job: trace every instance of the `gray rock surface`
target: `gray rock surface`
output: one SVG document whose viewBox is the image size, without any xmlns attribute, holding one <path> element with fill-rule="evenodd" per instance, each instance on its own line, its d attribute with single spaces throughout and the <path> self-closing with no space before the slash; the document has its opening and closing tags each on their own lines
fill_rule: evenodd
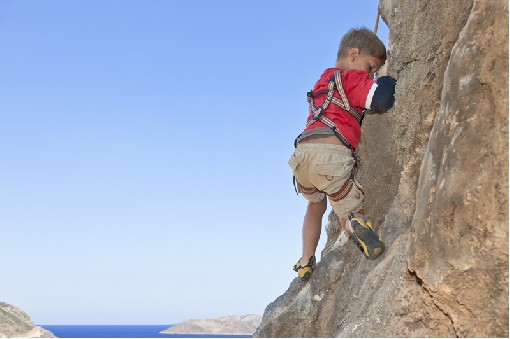
<svg viewBox="0 0 510 339">
<path fill-rule="evenodd" d="M 508 34 L 508 2 L 503 0 L 422 1 L 408 0 L 380 0 L 380 13 L 390 29 L 390 72 L 398 79 L 395 107 L 387 114 L 366 117 L 359 151 L 363 161 L 361 177 L 367 192 L 365 212 L 376 222 L 387 245 L 387 252 L 377 261 L 367 261 L 340 230 L 337 217 L 331 213 L 326 228 L 328 239 L 314 275 L 307 284 L 296 278 L 285 293 L 268 306 L 254 336 L 262 337 L 508 337 Z"/>
<path fill-rule="evenodd" d="M 228 316 L 215 319 L 192 319 L 175 325 L 161 332 L 167 334 L 228 334 L 232 335 L 236 334 L 243 335 L 252 335 L 261 321 L 261 316 L 257 315 L 246 315 L 244 316 Z"/>
<path fill-rule="evenodd" d="M 6 303 L 0 302 L 0 338 L 15 338 L 19 337 L 30 338 L 56 338 L 51 332 L 33 324 L 28 314 L 18 308 Z"/>
</svg>

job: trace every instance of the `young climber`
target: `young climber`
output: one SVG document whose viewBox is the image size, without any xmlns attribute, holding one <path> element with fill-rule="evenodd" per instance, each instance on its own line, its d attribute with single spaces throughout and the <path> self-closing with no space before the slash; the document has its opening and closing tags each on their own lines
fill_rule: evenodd
<svg viewBox="0 0 510 339">
<path fill-rule="evenodd" d="M 361 136 L 361 124 L 365 114 L 382 113 L 393 107 L 395 87 L 395 79 L 388 75 L 385 46 L 376 34 L 365 28 L 348 30 L 340 42 L 335 68 L 326 69 L 311 91 L 307 93 L 310 113 L 304 131 L 295 140 L 296 148 L 288 163 L 293 171 L 296 188 L 308 201 L 302 232 L 303 246 L 302 256 L 294 267 L 302 281 L 309 280 L 316 265 L 315 251 L 320 237 L 322 217 L 327 208 L 327 196 L 334 211 L 340 219 L 341 226 L 349 233 L 356 244 L 369 259 L 376 259 L 384 250 L 384 244 L 365 217 L 362 206 L 365 194 L 356 174 L 359 164 L 359 159 L 355 150 Z M 377 79 L 372 80 L 377 71 Z"/>
</svg>

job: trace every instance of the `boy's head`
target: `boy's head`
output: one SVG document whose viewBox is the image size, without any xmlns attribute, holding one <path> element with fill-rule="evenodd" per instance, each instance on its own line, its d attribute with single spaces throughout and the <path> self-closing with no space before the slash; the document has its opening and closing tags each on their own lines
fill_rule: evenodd
<svg viewBox="0 0 510 339">
<path fill-rule="evenodd" d="M 344 35 L 340 43 L 337 55 L 337 61 L 336 66 L 341 69 L 358 69 L 367 71 L 372 78 L 374 73 L 386 62 L 386 49 L 382 41 L 373 32 L 364 27 L 359 29 L 351 29 Z"/>
</svg>

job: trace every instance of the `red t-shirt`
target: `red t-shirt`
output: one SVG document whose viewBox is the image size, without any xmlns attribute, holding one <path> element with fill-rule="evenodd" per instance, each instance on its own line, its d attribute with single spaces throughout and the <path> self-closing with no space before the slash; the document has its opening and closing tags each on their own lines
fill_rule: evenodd
<svg viewBox="0 0 510 339">
<path fill-rule="evenodd" d="M 350 104 L 356 111 L 360 112 L 370 107 L 371 100 L 377 86 L 376 82 L 371 79 L 366 71 L 350 69 L 351 70 L 342 71 L 341 75 L 343 87 Z M 355 149 L 358 146 L 361 135 L 360 123 L 349 113 L 336 105 L 331 103 L 323 113 L 327 117 L 333 121 L 342 134 Z M 314 93 L 327 89 L 329 80 L 334 77 L 334 73 L 339 68 L 328 68 L 316 83 L 313 89 Z M 316 107 L 321 106 L 326 98 L 327 92 L 314 97 L 314 103 Z M 316 122 L 304 130 L 304 132 L 317 128 L 328 126 L 317 120 Z M 308 121 L 312 119 L 312 112 L 309 113 Z M 335 96 L 340 98 L 338 93 L 335 90 Z"/>
</svg>

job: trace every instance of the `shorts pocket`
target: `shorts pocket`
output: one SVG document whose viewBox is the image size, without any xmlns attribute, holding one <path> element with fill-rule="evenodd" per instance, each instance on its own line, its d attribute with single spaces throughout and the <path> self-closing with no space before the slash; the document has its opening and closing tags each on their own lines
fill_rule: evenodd
<svg viewBox="0 0 510 339">
<path fill-rule="evenodd" d="M 352 169 L 352 167 L 348 165 L 348 163 L 343 162 L 341 163 L 334 163 L 320 164 L 316 164 L 316 173 L 321 176 L 330 177 L 345 177 L 349 175 Z"/>
<path fill-rule="evenodd" d="M 301 162 L 301 158 L 300 154 L 298 154 L 294 153 L 290 158 L 288 162 L 289 165 L 293 172 L 295 172 L 298 168 Z"/>
<path fill-rule="evenodd" d="M 350 176 L 352 168 L 348 166 L 349 162 L 336 162 L 332 163 L 316 164 L 315 167 L 315 175 L 314 184 L 320 191 L 329 192 L 332 190 L 342 186 L 342 185 Z"/>
</svg>

